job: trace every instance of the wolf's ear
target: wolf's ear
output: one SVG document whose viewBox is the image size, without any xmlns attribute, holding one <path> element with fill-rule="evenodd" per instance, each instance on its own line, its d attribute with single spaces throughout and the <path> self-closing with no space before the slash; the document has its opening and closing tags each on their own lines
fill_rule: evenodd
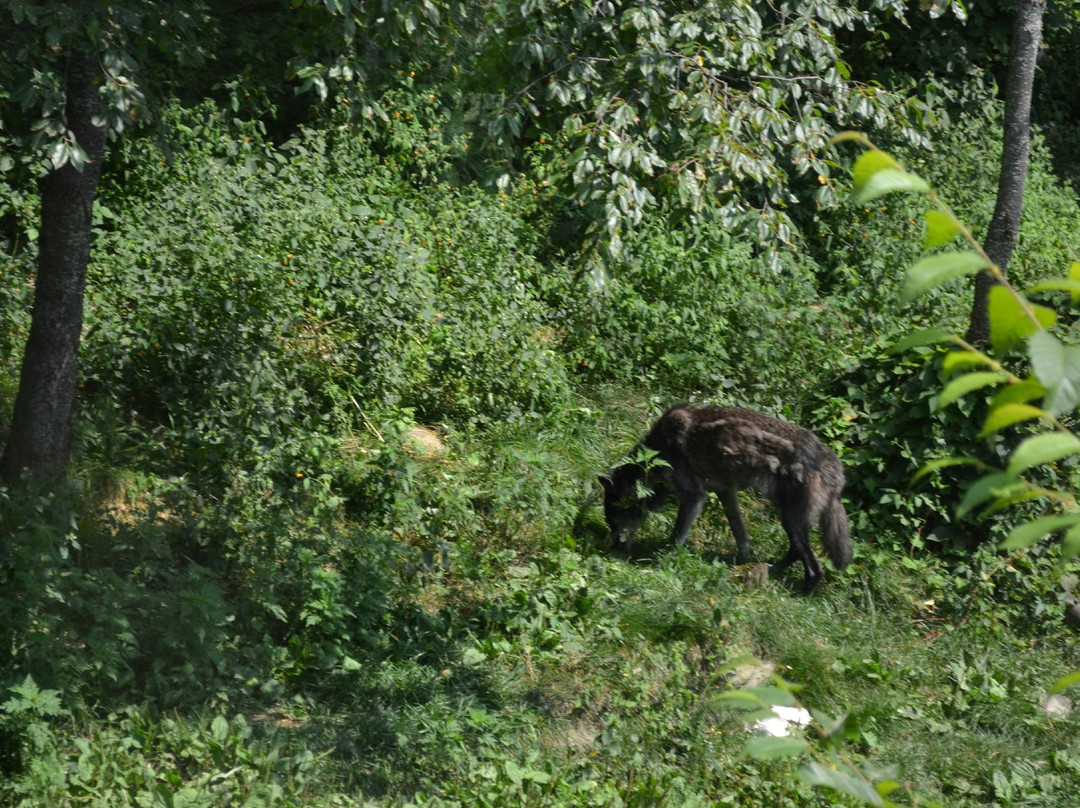
<svg viewBox="0 0 1080 808">
<path fill-rule="evenodd" d="M 614 483 L 611 477 L 606 475 L 599 475 L 597 479 L 600 483 L 605 493 L 611 493 L 614 489 Z"/>
</svg>

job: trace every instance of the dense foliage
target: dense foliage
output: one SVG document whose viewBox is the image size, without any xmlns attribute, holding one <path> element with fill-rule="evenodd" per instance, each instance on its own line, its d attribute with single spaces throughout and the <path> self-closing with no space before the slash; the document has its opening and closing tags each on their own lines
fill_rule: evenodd
<svg viewBox="0 0 1080 808">
<path fill-rule="evenodd" d="M 934 82 L 914 69 L 895 2 L 857 14 L 819 3 L 706 5 L 682 12 L 661 4 L 401 4 L 392 16 L 375 3 L 258 4 L 250 16 L 222 14 L 221 62 L 188 61 L 191 77 L 147 72 L 156 131 L 127 131 L 111 145 L 94 212 L 73 465 L 65 486 L 0 487 L 0 801 L 14 805 L 836 805 L 783 757 L 746 756 L 746 720 L 730 693 L 749 684 L 780 700 L 789 681 L 826 732 L 810 744 L 818 758 L 895 765 L 914 792 L 950 805 L 1072 806 L 1080 783 L 1079 715 L 1046 710 L 1049 687 L 1080 666 L 1075 630 L 1062 616 L 1080 592 L 1056 541 L 1004 554 L 995 545 L 1040 508 L 956 515 L 978 472 L 956 465 L 911 482 L 921 465 L 963 453 L 999 465 L 1032 425 L 1017 424 L 991 444 L 980 434 L 991 393 L 977 390 L 940 409 L 946 359 L 932 347 L 890 350 L 914 325 L 963 330 L 970 300 L 963 287 L 940 286 L 901 310 L 904 270 L 924 256 L 923 205 L 905 196 L 839 202 L 815 191 L 840 185 L 856 155 L 822 149 L 841 103 L 828 94 L 852 92 L 845 121 L 868 124 L 980 234 L 993 209 L 1002 110 L 987 77 L 960 90 L 938 56 Z M 707 400 L 755 407 L 813 428 L 845 461 L 856 561 L 807 600 L 793 594 L 797 576 L 756 587 L 752 568 L 732 567 L 734 548 L 717 508 L 708 507 L 684 551 L 666 547 L 670 512 L 648 522 L 635 559 L 610 552 L 592 479 L 633 446 L 655 413 L 676 400 Z M 0 138 L 0 435 L 5 433 L 32 314 L 40 205 L 33 151 Z M 1062 175 L 1058 140 L 1036 138 L 1024 220 L 1010 275 L 1021 288 L 1059 274 L 1080 254 L 1080 203 Z M 747 496 L 748 519 L 761 559 L 780 554 L 787 541 L 763 497 Z M 855 82 L 763 79 L 764 68 L 811 71 L 817 59 L 855 71 Z M 1068 456 L 1040 467 L 1039 484 L 1073 491 L 1076 472 Z M 650 81 L 665 100 L 614 125 L 612 98 L 640 105 Z M 259 53 L 257 33 L 289 30 L 293 4 L 307 32 Z M 988 19 L 962 29 L 949 8 L 940 25 L 986 44 L 998 35 Z M 598 244 L 615 232 L 623 248 L 606 252 L 606 283 L 589 284 Z M 1076 314 L 1068 295 L 1034 293 L 1068 327 Z M 728 180 L 738 187 L 713 216 L 694 208 Z M 619 201 L 631 182 L 651 196 L 646 212 Z M 760 29 L 742 66 L 734 42 L 752 22 Z M 742 226 L 773 200 L 762 239 Z M 906 123 L 874 106 L 908 98 Z"/>
</svg>

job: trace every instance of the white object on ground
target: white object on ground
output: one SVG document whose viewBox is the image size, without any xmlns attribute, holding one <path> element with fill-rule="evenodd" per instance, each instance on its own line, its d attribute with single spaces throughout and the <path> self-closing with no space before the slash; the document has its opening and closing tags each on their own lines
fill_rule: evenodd
<svg viewBox="0 0 1080 808">
<path fill-rule="evenodd" d="M 777 737 L 786 737 L 790 735 L 789 727 L 793 724 L 800 727 L 808 725 L 811 720 L 810 714 L 804 708 L 773 705 L 770 709 L 775 715 L 771 717 L 757 720 L 747 726 L 748 730 Z"/>
</svg>

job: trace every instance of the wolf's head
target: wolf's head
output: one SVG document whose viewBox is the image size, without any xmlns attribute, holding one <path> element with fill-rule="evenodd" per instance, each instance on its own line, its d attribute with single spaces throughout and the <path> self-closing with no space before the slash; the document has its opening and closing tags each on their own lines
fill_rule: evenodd
<svg viewBox="0 0 1080 808">
<path fill-rule="evenodd" d="M 610 475 L 600 475 L 598 479 L 604 491 L 604 510 L 606 523 L 615 541 L 628 548 L 633 541 L 634 537 L 644 518 L 648 508 L 647 497 L 643 497 L 642 484 L 646 475 L 641 464 L 629 463 L 613 469 Z"/>
</svg>

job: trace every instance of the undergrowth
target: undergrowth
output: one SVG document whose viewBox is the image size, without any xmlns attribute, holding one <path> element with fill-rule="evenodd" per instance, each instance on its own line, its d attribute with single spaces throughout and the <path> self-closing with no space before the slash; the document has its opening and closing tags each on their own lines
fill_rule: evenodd
<svg viewBox="0 0 1080 808">
<path fill-rule="evenodd" d="M 279 143 L 209 104 L 165 112 L 176 138 L 168 150 L 136 138 L 123 141 L 98 202 L 75 466 L 63 490 L 0 491 L 0 799 L 11 805 L 559 805 L 833 805 L 830 798 L 794 777 L 794 764 L 745 757 L 746 719 L 718 697 L 756 677 L 782 676 L 808 707 L 840 720 L 846 743 L 949 805 L 1072 806 L 1080 789 L 1080 718 L 1044 710 L 1045 689 L 1080 663 L 1074 632 L 1061 620 L 1071 573 L 1048 545 L 1004 556 L 991 547 L 1002 526 L 977 527 L 950 517 L 966 480 L 948 476 L 911 488 L 916 465 L 955 450 L 983 450 L 967 410 L 934 415 L 935 355 L 885 355 L 884 346 L 904 328 L 892 309 L 901 267 L 919 250 L 917 228 L 893 208 L 815 210 L 778 272 L 718 226 L 657 218 L 626 238 L 626 263 L 603 290 L 587 291 L 572 247 L 549 242 L 573 213 L 528 171 L 497 193 L 460 183 L 443 163 L 453 144 L 435 142 L 438 120 L 397 132 L 393 152 L 378 153 L 342 121 Z M 680 399 L 752 406 L 812 427 L 845 461 L 856 561 L 843 574 L 830 569 L 814 598 L 796 597 L 797 575 L 756 586 L 752 568 L 733 567 L 734 540 L 713 502 L 681 551 L 667 546 L 671 512 L 650 517 L 633 558 L 611 552 L 593 480 L 633 447 L 657 413 Z M 8 412 L 29 320 L 34 244 L 13 253 L 0 275 L 0 399 Z M 1017 255 L 1018 272 L 1039 271 L 1069 245 L 1063 223 L 1077 208 L 1037 156 L 1034 189 L 1052 215 L 1032 218 Z M 755 553 L 763 561 L 782 555 L 786 539 L 765 498 L 743 495 Z M 983 170 L 979 139 L 951 170 Z M 963 305 L 942 293 L 914 317 Z M 420 173 L 407 157 L 430 147 Z M 30 194 L 19 215 L 33 220 Z"/>
</svg>

